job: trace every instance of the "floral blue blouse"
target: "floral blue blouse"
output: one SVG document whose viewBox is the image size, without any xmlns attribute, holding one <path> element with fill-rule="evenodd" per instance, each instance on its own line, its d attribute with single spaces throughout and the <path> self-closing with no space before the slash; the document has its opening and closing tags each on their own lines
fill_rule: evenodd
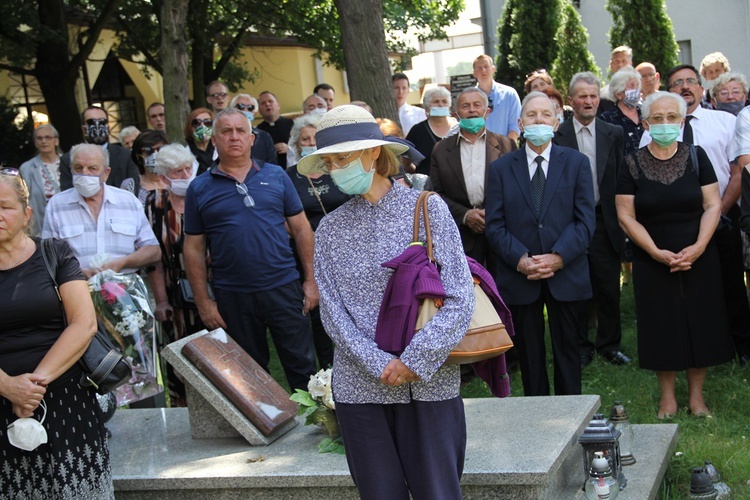
<svg viewBox="0 0 750 500">
<path fill-rule="evenodd" d="M 411 242 L 414 209 L 419 193 L 396 182 L 386 195 L 373 205 L 359 195 L 326 216 L 316 231 L 314 268 L 320 295 L 321 316 L 324 327 L 336 345 L 332 383 L 335 402 L 355 404 L 374 403 L 378 404 L 407 403 L 412 400 L 427 401 L 443 401 L 459 395 L 460 370 L 458 365 L 443 365 L 445 359 L 467 330 L 474 308 L 473 283 L 466 261 L 457 227 L 445 203 L 437 196 L 430 197 L 428 204 L 435 257 L 447 295 L 443 307 L 407 347 L 399 358 L 422 380 L 393 388 L 382 383 L 379 378 L 386 366 L 395 356 L 379 349 L 375 342 L 375 332 L 379 309 L 386 286 L 393 271 L 379 265 L 400 255 Z M 419 237 L 425 238 L 422 226 Z"/>
</svg>

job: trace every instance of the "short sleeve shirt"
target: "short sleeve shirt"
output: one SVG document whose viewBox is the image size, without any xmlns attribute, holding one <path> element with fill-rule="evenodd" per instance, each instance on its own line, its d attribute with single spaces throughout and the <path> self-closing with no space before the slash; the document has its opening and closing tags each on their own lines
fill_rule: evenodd
<svg viewBox="0 0 750 500">
<path fill-rule="evenodd" d="M 223 172 L 215 165 L 207 172 L 197 177 L 190 185 L 186 196 L 185 213 L 185 233 L 191 235 L 205 235 L 211 256 L 211 264 L 215 287 L 222 290 L 248 293 L 270 290 L 299 279 L 288 235 L 285 228 L 286 218 L 299 214 L 303 209 L 300 199 L 289 177 L 280 166 L 257 161 L 243 182 L 255 203 L 252 208 L 245 205 L 243 196 L 237 189 L 238 180 Z"/>
<path fill-rule="evenodd" d="M 509 86 L 494 81 L 492 89 L 488 97 L 491 110 L 486 120 L 486 128 L 495 133 L 507 136 L 509 132 L 514 131 L 520 134 L 518 122 L 521 112 L 521 103 L 516 90 Z"/>
</svg>

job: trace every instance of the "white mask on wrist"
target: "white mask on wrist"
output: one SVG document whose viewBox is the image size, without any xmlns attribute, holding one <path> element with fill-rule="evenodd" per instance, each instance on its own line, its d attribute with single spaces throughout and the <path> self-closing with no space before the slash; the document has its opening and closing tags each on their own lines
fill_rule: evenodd
<svg viewBox="0 0 750 500">
<path fill-rule="evenodd" d="M 44 411 L 40 422 L 34 418 L 20 418 L 9 424 L 7 431 L 8 439 L 11 445 L 26 451 L 33 451 L 40 445 L 48 442 L 48 437 L 45 429 L 42 424 L 46 416 L 46 405 L 42 399 L 40 405 Z"/>
</svg>

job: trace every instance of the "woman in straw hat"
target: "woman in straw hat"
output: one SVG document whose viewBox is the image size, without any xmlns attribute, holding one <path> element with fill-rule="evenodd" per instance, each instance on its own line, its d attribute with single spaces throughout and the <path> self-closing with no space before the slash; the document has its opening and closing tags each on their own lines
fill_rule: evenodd
<svg viewBox="0 0 750 500">
<path fill-rule="evenodd" d="M 411 242 L 414 210 L 419 193 L 391 181 L 390 177 L 398 172 L 397 155 L 405 152 L 408 146 L 385 139 L 372 115 L 360 107 L 348 105 L 335 108 L 322 117 L 316 133 L 317 151 L 300 160 L 297 169 L 302 175 L 328 173 L 340 190 L 355 197 L 323 218 L 316 233 L 315 275 L 320 291 L 321 316 L 326 330 L 336 345 L 333 368 L 333 393 L 351 474 L 363 499 L 408 499 L 410 493 L 414 499 L 454 499 L 462 497 L 459 483 L 464 461 L 466 433 L 463 405 L 459 392 L 460 367 L 443 363 L 467 330 L 474 304 L 472 282 L 456 226 L 446 205 L 437 195 L 429 198 L 428 208 L 436 262 L 440 270 L 440 279 L 447 295 L 442 308 L 400 353 L 388 352 L 378 347 L 375 334 L 379 310 L 392 270 L 380 265 L 401 255 Z"/>
</svg>

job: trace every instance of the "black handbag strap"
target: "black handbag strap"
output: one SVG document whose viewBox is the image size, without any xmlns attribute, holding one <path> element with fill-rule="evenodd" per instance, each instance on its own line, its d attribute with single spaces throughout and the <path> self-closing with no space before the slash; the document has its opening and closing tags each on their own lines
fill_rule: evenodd
<svg viewBox="0 0 750 500">
<path fill-rule="evenodd" d="M 42 239 L 40 243 L 41 245 L 41 253 L 47 270 L 53 283 L 55 291 L 58 297 L 60 304 L 64 326 L 67 327 L 67 319 L 58 284 L 56 277 L 58 265 L 58 256 L 52 239 Z"/>
</svg>

